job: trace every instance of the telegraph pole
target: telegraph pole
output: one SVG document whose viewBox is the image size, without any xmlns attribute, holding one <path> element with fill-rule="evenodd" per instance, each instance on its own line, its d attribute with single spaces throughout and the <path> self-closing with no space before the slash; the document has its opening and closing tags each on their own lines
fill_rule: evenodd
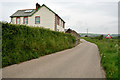
<svg viewBox="0 0 120 80">
<path fill-rule="evenodd" d="M 88 35 L 88 27 L 87 29 L 87 37 Z"/>
</svg>

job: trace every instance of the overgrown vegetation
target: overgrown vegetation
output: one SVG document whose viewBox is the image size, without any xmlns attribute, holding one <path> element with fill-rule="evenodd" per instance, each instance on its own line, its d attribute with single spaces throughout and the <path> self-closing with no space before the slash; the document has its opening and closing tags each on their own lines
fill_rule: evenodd
<svg viewBox="0 0 120 80">
<path fill-rule="evenodd" d="M 2 50 L 2 26 L 0 22 L 0 53 Z"/>
<path fill-rule="evenodd" d="M 101 61 L 102 65 L 106 72 L 106 77 L 109 79 L 107 80 L 111 79 L 114 80 L 112 79 L 117 80 L 118 78 L 118 50 L 119 46 L 118 43 L 118 39 L 114 38 L 110 39 L 109 40 L 104 38 L 102 39 L 103 36 L 98 37 L 100 38 L 96 37 L 98 38 L 94 37 L 96 38 L 91 38 L 87 37 L 89 38 L 84 38 L 84 39 L 93 43 L 97 44 L 100 52 L 101 57 Z"/>
<path fill-rule="evenodd" d="M 29 60 L 43 56 L 48 54 L 55 53 L 55 52 L 70 48 L 74 46 L 76 41 L 75 37 L 69 34 L 64 34 L 66 33 L 52 31 L 50 30 L 37 27 L 30 27 L 23 25 L 15 25 L 6 23 L 2 23 L 2 67 L 3 67 L 14 64 Z"/>
</svg>

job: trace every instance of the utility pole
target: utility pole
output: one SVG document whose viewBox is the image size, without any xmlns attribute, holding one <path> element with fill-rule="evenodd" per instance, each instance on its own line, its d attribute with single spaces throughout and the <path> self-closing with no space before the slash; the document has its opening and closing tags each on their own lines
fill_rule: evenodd
<svg viewBox="0 0 120 80">
<path fill-rule="evenodd" d="M 88 27 L 87 29 L 87 37 L 88 35 Z"/>
</svg>

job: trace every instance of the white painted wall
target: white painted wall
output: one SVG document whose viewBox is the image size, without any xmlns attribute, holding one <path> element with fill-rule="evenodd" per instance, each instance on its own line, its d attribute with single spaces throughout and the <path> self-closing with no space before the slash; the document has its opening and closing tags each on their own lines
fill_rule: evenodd
<svg viewBox="0 0 120 80">
<path fill-rule="evenodd" d="M 28 20 L 28 25 L 32 26 L 36 26 L 52 29 L 50 30 L 55 30 L 55 14 L 50 11 L 45 7 L 44 6 L 38 10 L 34 15 L 28 18 L 29 22 Z M 40 16 L 40 24 L 35 24 L 35 18 L 36 16 Z"/>
<path fill-rule="evenodd" d="M 20 17 L 20 24 L 23 24 L 23 18 L 25 17 Z"/>
<path fill-rule="evenodd" d="M 57 25 L 57 31 L 64 32 L 65 32 L 65 29 L 61 26 Z"/>
<path fill-rule="evenodd" d="M 13 17 L 12 20 L 11 24 L 16 24 L 16 17 Z M 23 24 L 23 17 L 20 17 L 20 24 Z"/>
<path fill-rule="evenodd" d="M 57 25 L 56 29 L 58 30 L 56 31 L 65 32 L 65 29 L 63 27 L 63 22 L 60 18 L 59 20 L 59 25 Z"/>
</svg>

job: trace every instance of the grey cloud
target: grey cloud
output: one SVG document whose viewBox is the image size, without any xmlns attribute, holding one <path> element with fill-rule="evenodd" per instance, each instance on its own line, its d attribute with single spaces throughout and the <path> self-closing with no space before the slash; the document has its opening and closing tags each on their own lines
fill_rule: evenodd
<svg viewBox="0 0 120 80">
<path fill-rule="evenodd" d="M 80 0 L 46 0 L 35 0 L 33 3 L 33 0 L 24 0 L 26 1 L 22 0 L 18 2 L 11 2 L 10 1 L 8 2 L 2 2 L 2 7 L 5 7 L 2 9 L 6 9 L 6 11 L 3 11 L 4 14 L 2 14 L 2 20 L 5 20 L 9 22 L 10 20 L 9 16 L 15 12 L 16 10 L 21 9 L 31 8 L 35 8 L 35 3 L 37 2 L 41 4 L 45 3 L 48 7 L 49 7 L 64 19 L 66 23 L 66 28 L 71 28 L 75 30 L 80 33 L 82 32 L 86 32 L 87 27 L 90 31 L 90 32 L 97 33 L 117 33 L 117 22 L 118 15 L 117 17 L 118 11 L 117 11 L 118 9 L 117 4 L 118 6 L 117 0 L 97 0 L 95 3 L 95 0 L 84 0 L 86 1 Z"/>
</svg>

